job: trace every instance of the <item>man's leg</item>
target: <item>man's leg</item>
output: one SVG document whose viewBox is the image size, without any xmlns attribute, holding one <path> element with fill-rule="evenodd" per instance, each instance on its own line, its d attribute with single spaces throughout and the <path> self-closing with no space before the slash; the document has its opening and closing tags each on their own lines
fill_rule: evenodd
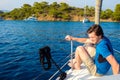
<svg viewBox="0 0 120 80">
<path fill-rule="evenodd" d="M 74 67 L 76 70 L 80 70 L 81 68 L 81 66 L 80 66 L 82 63 L 81 57 L 79 55 L 79 51 L 77 46 L 75 53 L 75 60 Z"/>
<path fill-rule="evenodd" d="M 86 59 L 90 58 L 90 56 L 86 49 L 82 46 L 78 46 L 76 50 L 77 50 L 76 57 L 80 57 L 81 61 L 85 61 Z"/>
<path fill-rule="evenodd" d="M 80 66 L 82 62 L 84 63 L 91 74 L 94 75 L 96 74 L 96 67 L 92 59 L 87 51 L 83 46 L 78 46 L 80 47 L 77 47 L 75 55 L 77 56 L 75 56 L 76 64 L 74 65 L 75 67 L 75 69 L 80 69 Z"/>
<path fill-rule="evenodd" d="M 82 61 L 79 55 L 79 51 L 77 47 L 75 53 L 75 57 L 72 61 L 71 59 L 70 62 L 68 65 L 74 69 L 76 70 L 80 70 L 81 67 L 80 66 L 82 62 Z"/>
<path fill-rule="evenodd" d="M 79 48 L 81 49 L 78 49 L 79 53 L 79 55 L 81 58 L 81 59 L 87 68 L 89 72 L 93 75 L 96 75 L 96 65 L 95 65 L 93 60 L 89 53 L 87 51 L 84 47 L 80 46 Z M 81 52 L 82 52 L 82 53 L 81 54 Z"/>
<path fill-rule="evenodd" d="M 79 46 L 76 48 L 75 57 L 75 62 L 77 63 L 74 64 L 74 68 L 78 70 L 80 69 L 80 65 L 81 65 L 83 60 L 84 62 L 89 56 L 88 52 L 86 50 L 83 46 Z"/>
<path fill-rule="evenodd" d="M 73 65 L 72 62 L 68 65 L 71 67 L 72 67 L 77 70 L 80 70 L 81 66 L 80 66 L 82 63 L 82 61 L 85 61 L 89 56 L 88 52 L 86 50 L 83 46 L 80 46 L 76 48 L 75 55 L 75 59 L 73 61 Z"/>
</svg>

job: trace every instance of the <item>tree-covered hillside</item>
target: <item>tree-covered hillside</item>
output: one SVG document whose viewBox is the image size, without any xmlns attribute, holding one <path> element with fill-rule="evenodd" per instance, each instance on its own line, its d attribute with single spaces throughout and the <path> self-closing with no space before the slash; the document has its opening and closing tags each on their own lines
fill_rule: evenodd
<svg viewBox="0 0 120 80">
<path fill-rule="evenodd" d="M 48 2 L 42 1 L 44 2 L 34 2 L 33 6 L 29 5 L 30 4 L 25 4 L 20 8 L 16 8 L 9 12 L 6 12 L 4 13 L 0 11 L 0 16 L 4 18 L 5 19 L 20 20 L 22 20 L 29 17 L 30 15 L 31 17 L 34 13 L 34 16 L 38 18 L 39 21 L 42 18 L 44 18 L 44 20 L 59 20 L 72 21 L 74 21 L 72 20 L 77 18 L 79 21 L 79 18 L 83 17 L 84 13 L 84 9 L 83 8 L 79 8 L 70 6 L 66 3 L 62 3 L 58 4 L 57 2 L 52 2 L 54 3 L 50 4 Z M 112 9 L 107 9 L 103 11 L 101 11 L 101 19 L 110 19 L 116 21 L 120 21 L 120 4 L 117 4 L 114 11 L 110 10 Z M 85 6 L 86 10 L 86 15 L 89 19 L 89 17 L 94 17 L 95 13 L 95 7 L 93 7 Z"/>
</svg>

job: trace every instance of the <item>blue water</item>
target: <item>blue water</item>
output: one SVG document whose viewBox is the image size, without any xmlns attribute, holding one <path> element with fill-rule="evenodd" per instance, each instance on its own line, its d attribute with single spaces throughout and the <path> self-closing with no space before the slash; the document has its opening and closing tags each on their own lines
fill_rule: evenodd
<svg viewBox="0 0 120 80">
<path fill-rule="evenodd" d="M 52 57 L 59 66 L 62 66 L 65 62 L 65 57 L 70 54 L 70 42 L 65 41 L 64 38 L 67 34 L 78 37 L 86 37 L 86 30 L 93 24 L 95 24 L 93 22 L 85 24 L 84 24 L 80 22 L 41 22 L 21 21 L 0 21 L 0 80 L 47 80 L 53 73 L 57 71 L 56 67 L 52 63 L 52 68 L 48 71 L 44 71 L 40 64 L 39 59 L 39 53 L 38 55 L 39 48 L 41 48 L 45 46 L 49 46 L 51 49 L 51 53 Z M 116 50 L 120 51 L 120 23 L 114 22 L 102 22 L 101 25 L 103 29 L 105 34 L 111 41 L 114 49 L 118 49 Z M 83 45 L 74 41 L 74 51 L 77 45 Z M 120 54 L 120 53 L 116 53 L 116 57 L 119 62 Z M 66 68 L 62 70 L 65 70 L 69 68 Z"/>
</svg>

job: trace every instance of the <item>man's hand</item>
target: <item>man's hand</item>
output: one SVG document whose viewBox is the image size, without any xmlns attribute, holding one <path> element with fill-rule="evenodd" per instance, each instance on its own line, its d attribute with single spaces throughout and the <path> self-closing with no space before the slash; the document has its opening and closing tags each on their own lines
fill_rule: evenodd
<svg viewBox="0 0 120 80">
<path fill-rule="evenodd" d="M 72 36 L 68 35 L 65 37 L 65 40 L 70 41 L 72 40 Z"/>
</svg>

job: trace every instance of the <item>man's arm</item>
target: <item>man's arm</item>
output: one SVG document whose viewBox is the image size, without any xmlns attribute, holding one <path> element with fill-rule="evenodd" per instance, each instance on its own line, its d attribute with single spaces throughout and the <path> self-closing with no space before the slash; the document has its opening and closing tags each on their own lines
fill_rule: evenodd
<svg viewBox="0 0 120 80">
<path fill-rule="evenodd" d="M 117 61 L 116 60 L 113 55 L 110 55 L 106 58 L 107 60 L 111 65 L 113 73 L 114 74 L 118 74 L 119 72 L 119 65 Z"/>
<path fill-rule="evenodd" d="M 86 42 L 88 38 L 80 38 L 72 37 L 72 40 L 75 41 L 82 43 L 85 43 Z"/>
<path fill-rule="evenodd" d="M 81 43 L 85 43 L 86 42 L 88 38 L 78 38 L 68 35 L 64 38 L 69 41 L 71 40 L 76 41 Z"/>
</svg>

